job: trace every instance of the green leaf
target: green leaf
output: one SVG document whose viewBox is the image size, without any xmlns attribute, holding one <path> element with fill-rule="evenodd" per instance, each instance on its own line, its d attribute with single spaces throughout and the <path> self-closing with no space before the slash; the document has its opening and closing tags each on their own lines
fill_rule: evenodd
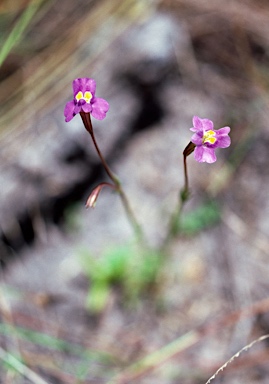
<svg viewBox="0 0 269 384">
<path fill-rule="evenodd" d="M 89 290 L 86 302 L 86 306 L 89 311 L 94 313 L 95 314 L 101 313 L 105 308 L 106 305 L 108 301 L 110 290 L 108 285 L 104 282 L 93 283 Z"/>
<path fill-rule="evenodd" d="M 199 232 L 204 229 L 211 227 L 220 221 L 220 208 L 216 202 L 208 201 L 202 205 L 197 208 L 193 211 L 189 213 L 184 216 L 182 216 L 179 225 L 179 230 L 182 234 L 189 235 L 193 235 Z"/>
</svg>

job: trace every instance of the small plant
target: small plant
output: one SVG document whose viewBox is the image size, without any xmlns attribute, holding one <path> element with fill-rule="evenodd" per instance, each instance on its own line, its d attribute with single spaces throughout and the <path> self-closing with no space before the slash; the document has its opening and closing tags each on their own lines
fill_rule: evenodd
<svg viewBox="0 0 269 384">
<path fill-rule="evenodd" d="M 108 301 L 112 289 L 117 287 L 121 288 L 121 295 L 125 302 L 135 303 L 137 299 L 151 288 L 153 289 L 158 278 L 163 259 L 159 253 L 150 249 L 141 248 L 135 243 L 131 243 L 120 246 L 120 245 L 109 248 L 98 258 L 90 254 L 87 249 L 81 252 L 81 258 L 83 266 L 83 270 L 89 279 L 90 283 L 90 287 L 86 303 L 87 309 L 94 313 L 100 313 L 105 307 Z"/>
<path fill-rule="evenodd" d="M 167 255 L 167 247 L 172 239 L 180 230 L 189 234 L 209 225 L 218 219 L 218 212 L 212 204 L 205 205 L 181 222 L 180 217 L 183 206 L 190 196 L 187 166 L 187 157 L 193 152 L 196 161 L 201 162 L 213 163 L 217 160 L 215 152 L 216 148 L 227 148 L 231 142 L 229 135 L 230 127 L 224 127 L 215 131 L 212 120 L 202 119 L 197 116 L 193 116 L 193 127 L 189 129 L 194 132 L 190 142 L 183 152 L 183 160 L 185 180 L 183 189 L 179 193 L 178 205 L 171 216 L 166 236 L 162 245 L 156 250 L 148 246 L 146 239 L 133 211 L 119 179 L 111 170 L 104 157 L 97 143 L 92 125 L 91 116 L 99 120 L 104 120 L 109 109 L 109 103 L 104 99 L 95 96 L 96 88 L 96 82 L 90 78 L 78 78 L 73 81 L 73 99 L 67 103 L 64 112 L 66 122 L 70 121 L 76 114 L 80 114 L 85 128 L 89 133 L 101 162 L 110 180 L 102 182 L 93 189 L 86 203 L 86 208 L 95 208 L 100 191 L 105 187 L 109 187 L 119 194 L 127 216 L 134 230 L 136 242 L 109 248 L 98 258 L 90 255 L 88 251 L 84 252 L 82 257 L 85 271 L 90 281 L 90 287 L 87 302 L 87 308 L 96 313 L 102 311 L 106 305 L 113 286 L 121 286 L 125 299 L 134 301 L 154 285 L 158 278 L 163 261 Z"/>
</svg>

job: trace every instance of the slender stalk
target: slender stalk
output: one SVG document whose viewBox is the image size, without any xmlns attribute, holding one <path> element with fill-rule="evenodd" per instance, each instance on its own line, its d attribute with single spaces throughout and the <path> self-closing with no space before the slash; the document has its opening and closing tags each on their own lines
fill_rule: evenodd
<svg viewBox="0 0 269 384">
<path fill-rule="evenodd" d="M 184 181 L 185 181 L 184 185 L 184 189 L 183 189 L 186 194 L 188 194 L 189 190 L 188 171 L 187 173 L 187 158 L 184 154 L 183 156 L 184 170 Z"/>
<path fill-rule="evenodd" d="M 167 247 L 167 246 L 172 238 L 177 234 L 178 230 L 178 222 L 184 205 L 187 201 L 188 200 L 190 195 L 189 186 L 188 174 L 187 165 L 187 156 L 191 153 L 192 153 L 195 147 L 195 145 L 191 142 L 190 142 L 183 152 L 183 156 L 184 178 L 184 186 L 182 190 L 180 192 L 177 206 L 174 212 L 172 213 L 168 227 L 167 235 L 165 239 L 161 248 L 164 253 Z"/>
<path fill-rule="evenodd" d="M 96 140 L 95 137 L 94 133 L 90 116 L 90 114 L 88 113 L 81 112 L 80 114 L 83 121 L 84 125 L 86 129 L 90 134 L 94 145 L 100 159 L 105 170 L 109 177 L 118 188 L 119 185 L 120 184 L 118 179 L 113 173 L 110 169 L 99 148 Z"/>
<path fill-rule="evenodd" d="M 161 252 L 166 254 L 167 248 L 172 238 L 177 234 L 178 230 L 178 222 L 182 209 L 182 202 L 180 198 L 179 200 L 176 209 L 172 214 L 168 225 L 168 229 L 167 234 L 165 238 L 161 247 Z"/>
<path fill-rule="evenodd" d="M 128 200 L 126 195 L 121 187 L 121 186 L 119 183 L 118 192 L 119 194 L 126 213 L 131 223 L 135 233 L 138 240 L 142 242 L 145 242 L 144 235 L 142 229 L 140 225 L 137 221 L 131 208 Z"/>
<path fill-rule="evenodd" d="M 186 200 L 188 200 L 190 192 L 189 189 L 188 173 L 187 168 L 187 157 L 193 152 L 195 148 L 195 143 L 194 145 L 191 141 L 186 147 L 183 152 L 183 156 L 184 172 L 184 187 L 181 192 L 181 199 L 183 204 Z"/>
<path fill-rule="evenodd" d="M 143 232 L 132 210 L 127 197 L 125 193 L 122 188 L 120 181 L 116 175 L 112 172 L 104 157 L 103 156 L 95 138 L 94 131 L 92 125 L 91 119 L 89 113 L 80 112 L 81 117 L 83 122 L 86 129 L 90 134 L 95 148 L 103 166 L 107 174 L 115 186 L 115 190 L 119 193 L 124 208 L 127 216 L 133 228 L 135 233 L 138 240 L 144 242 L 144 237 Z"/>
</svg>

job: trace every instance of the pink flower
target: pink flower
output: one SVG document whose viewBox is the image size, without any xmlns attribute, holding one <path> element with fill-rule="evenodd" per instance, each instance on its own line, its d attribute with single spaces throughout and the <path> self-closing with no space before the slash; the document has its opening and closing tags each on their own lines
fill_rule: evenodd
<svg viewBox="0 0 269 384">
<path fill-rule="evenodd" d="M 195 160 L 199 162 L 203 162 L 212 163 L 217 160 L 215 152 L 215 148 L 224 148 L 229 147 L 231 143 L 231 139 L 228 135 L 230 131 L 230 127 L 223 127 L 218 130 L 214 130 L 214 126 L 212 121 L 208 119 L 202 119 L 197 116 L 193 116 L 193 127 L 189 129 L 194 132 L 195 132 L 191 139 L 191 143 L 195 144 L 194 155 Z"/>
<path fill-rule="evenodd" d="M 64 111 L 65 121 L 68 122 L 77 114 L 81 112 L 89 113 L 95 118 L 99 120 L 103 120 L 106 116 L 107 111 L 109 110 L 109 106 L 108 102 L 104 99 L 95 97 L 96 83 L 94 79 L 88 78 L 78 78 L 73 81 L 73 88 L 74 98 L 66 104 Z"/>
</svg>

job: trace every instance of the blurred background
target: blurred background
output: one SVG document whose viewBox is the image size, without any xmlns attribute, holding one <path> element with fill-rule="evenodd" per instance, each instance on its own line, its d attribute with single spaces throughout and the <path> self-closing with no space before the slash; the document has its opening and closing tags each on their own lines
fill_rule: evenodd
<svg viewBox="0 0 269 384">
<path fill-rule="evenodd" d="M 52 0 L 14 1 L 2 0 L 0 4 L 0 249 L 1 274 L 0 289 L 0 382 L 7 383 L 81 383 L 204 384 L 215 371 L 236 352 L 253 340 L 269 332 L 269 239 L 269 178 L 268 155 L 269 137 L 268 118 L 269 86 L 269 3 L 264 0 L 112 0 L 66 1 Z M 107 178 L 87 132 L 78 115 L 69 123 L 64 122 L 63 110 L 67 101 L 72 99 L 72 80 L 79 77 L 93 77 L 97 83 L 96 96 L 108 100 L 110 109 L 104 121 L 92 120 L 97 141 L 112 170 L 118 175 L 149 246 L 145 249 L 137 243 L 118 196 L 107 188 L 101 192 L 94 210 L 85 209 L 85 203 L 92 189 Z M 212 120 L 216 129 L 230 125 L 232 143 L 230 148 L 217 150 L 218 161 L 214 164 L 196 163 L 192 154 L 188 159 L 191 198 L 183 208 L 177 230 L 163 250 L 171 215 L 176 208 L 179 192 L 184 182 L 182 154 L 191 137 L 193 115 Z M 267 383 L 269 375 L 268 343 L 265 339 L 237 359 L 213 380 L 217 383 Z"/>
</svg>

